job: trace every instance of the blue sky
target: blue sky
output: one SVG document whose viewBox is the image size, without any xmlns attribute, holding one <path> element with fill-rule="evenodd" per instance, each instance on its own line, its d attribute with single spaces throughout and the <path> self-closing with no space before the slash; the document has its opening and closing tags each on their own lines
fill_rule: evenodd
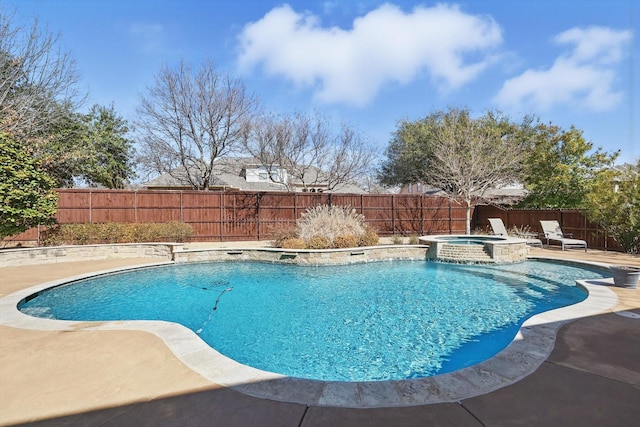
<svg viewBox="0 0 640 427">
<path fill-rule="evenodd" d="M 27 22 L 34 17 L 60 37 L 60 45 L 74 57 L 89 97 L 87 105 L 113 103 L 119 115 L 133 122 L 140 94 L 150 85 L 163 64 L 173 65 L 182 60 L 196 64 L 212 59 L 220 69 L 244 80 L 248 87 L 259 96 L 268 110 L 284 114 L 317 110 L 337 121 L 349 123 L 382 153 L 400 119 L 414 120 L 450 106 L 467 107 L 478 115 L 489 109 L 500 109 L 516 121 L 528 113 L 566 129 L 573 125 L 582 130 L 587 140 L 610 151 L 621 150 L 620 162 L 630 162 L 640 158 L 640 77 L 638 33 L 640 29 L 640 7 L 635 0 L 526 0 L 435 2 L 354 0 L 313 1 L 203 0 L 0 0 L 0 8 L 15 10 L 18 19 Z"/>
</svg>

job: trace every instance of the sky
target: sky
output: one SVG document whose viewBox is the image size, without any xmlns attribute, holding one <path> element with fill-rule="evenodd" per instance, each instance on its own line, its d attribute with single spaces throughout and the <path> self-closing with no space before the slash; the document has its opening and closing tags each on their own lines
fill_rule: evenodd
<svg viewBox="0 0 640 427">
<path fill-rule="evenodd" d="M 80 88 L 88 92 L 87 108 L 94 104 L 113 105 L 118 114 L 133 123 L 140 97 L 153 83 L 162 66 L 173 66 L 182 61 L 198 66 L 212 60 L 219 71 L 244 80 L 247 88 L 259 96 L 266 110 L 281 114 L 316 111 L 354 128 L 381 156 L 401 120 L 418 120 L 436 111 L 456 107 L 468 108 L 476 117 L 490 110 L 499 110 L 518 122 L 527 114 L 567 130 L 574 125 L 594 147 L 621 152 L 618 163 L 633 162 L 640 157 L 640 71 L 639 62 L 640 5 L 634 0 L 472 0 L 458 2 L 350 0 L 315 1 L 227 0 L 0 0 L 0 10 L 16 12 L 14 19 L 27 25 L 35 18 L 51 32 L 59 35 L 59 45 L 75 59 L 81 78 Z"/>
</svg>

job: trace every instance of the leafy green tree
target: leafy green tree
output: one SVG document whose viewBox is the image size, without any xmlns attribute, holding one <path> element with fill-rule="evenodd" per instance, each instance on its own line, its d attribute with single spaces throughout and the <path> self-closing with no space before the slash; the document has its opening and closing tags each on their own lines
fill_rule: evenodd
<svg viewBox="0 0 640 427">
<path fill-rule="evenodd" d="M 446 111 L 438 111 L 417 122 L 401 122 L 394 138 L 387 149 L 387 159 L 382 164 L 380 175 L 381 182 L 386 185 L 405 184 L 421 182 L 443 190 L 453 197 L 462 200 L 466 206 L 466 232 L 470 233 L 471 210 L 474 199 L 483 197 L 487 190 L 515 182 L 520 177 L 524 155 L 524 137 L 528 128 L 528 118 L 520 125 L 513 123 L 499 112 L 491 111 L 476 119 L 472 118 L 468 109 L 457 109 L 453 108 Z"/>
<path fill-rule="evenodd" d="M 28 154 L 22 145 L 5 134 L 0 133 L 0 238 L 14 235 L 40 224 L 48 225 L 54 223 L 57 209 L 57 193 L 53 190 L 54 180 L 41 170 L 38 161 Z"/>
<path fill-rule="evenodd" d="M 134 154 L 133 141 L 127 138 L 129 130 L 126 120 L 118 116 L 113 106 L 107 107 L 94 105 L 89 113 L 83 116 L 83 122 L 85 126 L 84 145 L 86 145 L 86 161 L 80 166 L 79 175 L 91 185 L 101 185 L 108 188 L 122 189 L 129 180 L 135 176 L 134 167 Z"/>
<path fill-rule="evenodd" d="M 627 252 L 635 254 L 640 253 L 640 159 L 636 165 L 627 167 L 623 172 L 616 170 L 610 169 L 598 175 L 586 196 L 585 201 L 586 212 L 589 220 L 597 223 L 606 233 L 617 241 L 623 248 Z"/>
<path fill-rule="evenodd" d="M 619 153 L 608 153 L 599 148 L 593 152 L 593 144 L 585 140 L 581 131 L 573 127 L 567 132 L 556 126 L 539 123 L 533 131 L 526 161 L 526 170 L 525 187 L 529 193 L 520 206 L 534 208 L 584 208 L 585 198 L 590 191 L 596 177 L 600 171 L 613 164 Z"/>
<path fill-rule="evenodd" d="M 133 144 L 126 137 L 128 130 L 126 122 L 117 115 L 113 108 L 94 106 L 88 114 L 79 114 L 78 109 L 86 98 L 77 88 L 79 75 L 73 58 L 60 48 L 58 37 L 44 29 L 35 21 L 25 26 L 0 4 L 0 131 L 20 142 L 26 150 L 55 181 L 57 187 L 69 187 L 80 181 L 93 186 L 104 186 L 110 188 L 121 188 L 133 175 Z"/>
<path fill-rule="evenodd" d="M 61 110 L 56 121 L 51 123 L 46 130 L 35 136 L 21 139 L 30 154 L 39 161 L 42 169 L 55 180 L 55 186 L 59 188 L 72 187 L 84 166 L 89 152 L 85 137 L 87 133 L 82 114 L 76 113 L 71 110 L 71 106 L 57 104 L 55 108 Z"/>
<path fill-rule="evenodd" d="M 423 119 L 414 122 L 402 121 L 398 124 L 398 128 L 385 151 L 385 159 L 382 163 L 378 175 L 380 183 L 387 186 L 424 182 L 426 169 L 428 165 L 431 152 L 430 145 L 421 142 L 429 139 L 431 130 L 435 127 L 435 116 L 428 116 Z"/>
<path fill-rule="evenodd" d="M 57 105 L 61 109 L 66 109 L 65 113 L 59 115 L 59 119 L 49 127 L 48 132 L 30 140 L 27 145 L 31 154 L 41 162 L 42 167 L 55 181 L 57 187 L 70 187 L 80 182 L 92 186 L 102 186 L 108 188 L 123 188 L 128 181 L 135 176 L 134 169 L 135 161 L 133 143 L 127 136 L 129 131 L 127 122 L 116 114 L 113 106 L 108 107 L 94 105 L 87 114 L 77 113 L 62 105 Z"/>
</svg>

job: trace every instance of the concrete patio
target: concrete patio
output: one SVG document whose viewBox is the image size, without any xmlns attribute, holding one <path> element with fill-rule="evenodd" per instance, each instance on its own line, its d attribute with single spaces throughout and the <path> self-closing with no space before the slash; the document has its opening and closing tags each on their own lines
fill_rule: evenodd
<svg viewBox="0 0 640 427">
<path fill-rule="evenodd" d="M 139 331 L 53 331 L 31 330 L 0 326 L 0 424 L 116 426 L 136 425 L 295 426 L 341 426 L 432 425 L 473 426 L 522 425 L 604 426 L 635 425 L 640 417 L 640 289 L 611 288 L 618 296 L 618 303 L 612 310 L 568 323 L 560 329 L 553 352 L 534 373 L 511 385 L 489 393 L 456 402 L 404 407 L 357 409 L 307 405 L 255 398 L 210 382 L 183 364 L 156 335 Z M 88 272 L 158 261 L 139 259 L 73 262 L 0 269 L 0 297 L 37 284 Z M 640 265 L 640 257 L 590 250 L 586 253 L 576 250 L 562 252 L 554 248 L 530 250 L 532 256 L 585 260 L 602 263 Z M 252 246 L 255 242 L 240 242 L 235 247 Z"/>
</svg>

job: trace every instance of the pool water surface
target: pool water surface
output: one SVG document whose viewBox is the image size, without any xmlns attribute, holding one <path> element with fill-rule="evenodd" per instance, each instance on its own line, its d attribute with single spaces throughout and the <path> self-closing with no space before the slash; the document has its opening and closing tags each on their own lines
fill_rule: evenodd
<svg viewBox="0 0 640 427">
<path fill-rule="evenodd" d="M 214 349 L 238 362 L 263 370 L 294 377 L 338 381 L 376 381 L 424 377 L 456 370 L 478 363 L 494 355 L 509 344 L 524 321 L 535 314 L 583 301 L 587 294 L 574 285 L 576 279 L 605 277 L 604 272 L 558 263 L 535 261 L 505 265 L 459 265 L 419 261 L 395 261 L 341 266 L 306 267 L 291 265 L 239 262 L 186 264 L 149 268 L 91 278 L 43 291 L 22 301 L 18 309 L 29 315 L 47 318 L 84 321 L 124 320 L 164 320 L 182 324 L 195 332 Z"/>
</svg>

